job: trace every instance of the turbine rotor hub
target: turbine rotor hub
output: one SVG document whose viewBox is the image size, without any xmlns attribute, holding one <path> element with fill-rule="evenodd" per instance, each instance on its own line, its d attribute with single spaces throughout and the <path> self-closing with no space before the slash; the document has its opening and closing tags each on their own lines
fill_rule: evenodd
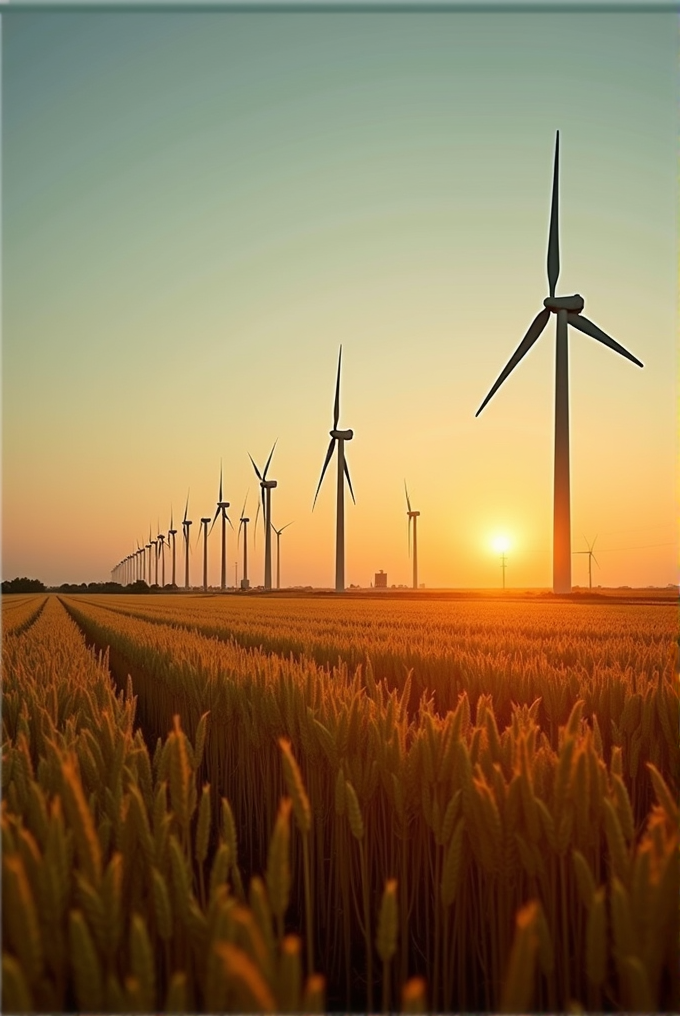
<svg viewBox="0 0 680 1016">
<path fill-rule="evenodd" d="M 351 429 L 345 430 L 340 430 L 334 429 L 330 431 L 330 436 L 335 439 L 344 440 L 351 440 L 353 437 L 353 432 Z"/>
<path fill-rule="evenodd" d="M 584 309 L 584 300 L 580 294 L 563 297 L 549 297 L 543 300 L 545 308 L 556 314 L 558 310 L 564 310 L 579 313 Z"/>
<path fill-rule="evenodd" d="M 277 487 L 277 480 L 265 480 L 261 482 L 261 486 L 264 488 L 272 489 Z"/>
</svg>

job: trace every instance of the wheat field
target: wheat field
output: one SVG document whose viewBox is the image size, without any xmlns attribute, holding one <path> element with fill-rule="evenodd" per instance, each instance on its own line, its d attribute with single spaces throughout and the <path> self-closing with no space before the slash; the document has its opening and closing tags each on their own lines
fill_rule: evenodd
<svg viewBox="0 0 680 1016">
<path fill-rule="evenodd" d="M 42 595 L 3 597 L 3 811 L 3 1011 L 212 1012 L 433 1011 L 657 1011 L 678 1009 L 678 615 L 675 606 L 469 600 Z"/>
</svg>

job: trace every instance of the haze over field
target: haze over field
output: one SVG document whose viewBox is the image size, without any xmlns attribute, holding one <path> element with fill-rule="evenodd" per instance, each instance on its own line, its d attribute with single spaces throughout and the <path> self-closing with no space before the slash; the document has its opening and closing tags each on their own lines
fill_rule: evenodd
<svg viewBox="0 0 680 1016">
<path fill-rule="evenodd" d="M 473 416 L 547 294 L 545 265 L 555 129 L 560 129 L 560 294 L 582 293 L 587 315 L 645 363 L 642 371 L 581 334 L 570 335 L 572 548 L 581 550 L 597 534 L 594 584 L 663 585 L 676 579 L 676 196 L 677 20 L 674 13 L 413 14 L 47 13 L 3 10 L 3 576 L 33 575 L 48 583 L 107 579 L 114 564 L 153 534 L 181 521 L 188 486 L 195 543 L 201 515 L 214 515 L 222 458 L 225 496 L 235 523 L 248 488 L 251 519 L 259 490 L 247 453 L 261 464 L 274 442 L 272 520 L 278 528 L 295 519 L 281 538 L 281 584 L 332 585 L 334 573 L 334 482 L 325 480 L 312 516 L 311 506 L 329 438 L 338 347 L 343 343 L 342 426 L 355 430 L 347 455 L 358 505 L 346 501 L 346 582 L 366 585 L 381 567 L 392 584 L 410 582 L 404 476 L 418 519 L 419 578 L 428 586 L 498 586 L 502 575 L 494 540 L 509 539 L 507 585 L 547 586 L 551 584 L 554 352 L 553 324 L 476 421 Z M 210 536 L 210 583 L 219 584 L 219 527 Z M 251 582 L 262 582 L 262 527 L 250 561 Z M 573 584 L 588 584 L 587 554 L 573 562 Z M 228 581 L 234 581 L 235 540 L 229 530 Z M 194 552 L 192 582 L 200 582 L 201 552 Z"/>
</svg>

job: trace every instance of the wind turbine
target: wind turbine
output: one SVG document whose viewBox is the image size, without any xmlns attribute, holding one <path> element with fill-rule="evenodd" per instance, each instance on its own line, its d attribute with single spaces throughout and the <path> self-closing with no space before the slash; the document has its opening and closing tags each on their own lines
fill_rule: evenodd
<svg viewBox="0 0 680 1016">
<path fill-rule="evenodd" d="M 170 537 L 172 537 L 172 587 L 175 588 L 176 584 L 176 537 L 177 531 L 173 527 L 173 511 L 171 505 L 171 513 L 170 528 L 168 532 L 168 543 L 170 543 Z"/>
<path fill-rule="evenodd" d="M 149 541 L 146 546 L 146 550 L 148 551 L 148 582 L 149 588 L 152 584 L 151 579 L 152 557 L 151 550 L 153 545 L 151 539 L 151 528 L 149 528 Z"/>
<path fill-rule="evenodd" d="M 267 480 L 267 473 L 277 442 L 275 441 L 263 471 L 262 475 L 249 453 L 249 457 L 260 483 L 263 514 L 263 522 L 265 530 L 265 555 L 264 586 L 268 591 L 272 588 L 271 565 L 271 490 L 277 487 L 277 480 Z M 256 524 L 259 511 L 259 502 L 256 517 Z"/>
<path fill-rule="evenodd" d="M 184 586 L 187 591 L 189 588 L 189 566 L 190 544 L 190 526 L 192 525 L 192 521 L 187 519 L 189 496 L 189 492 L 188 492 L 182 524 L 183 536 L 185 543 L 185 581 Z"/>
<path fill-rule="evenodd" d="M 278 530 L 272 524 L 272 528 L 277 537 L 277 579 L 276 588 L 280 589 L 280 534 L 294 522 L 290 522 Z"/>
<path fill-rule="evenodd" d="M 595 560 L 595 564 L 599 564 L 594 556 L 593 548 L 597 538 L 597 535 L 590 544 L 584 536 L 588 549 L 584 551 L 585 550 L 574 551 L 575 554 L 588 554 L 589 589 L 592 589 L 592 561 Z"/>
<path fill-rule="evenodd" d="M 313 510 L 327 468 L 337 444 L 338 454 L 337 489 L 336 530 L 336 570 L 335 587 L 336 591 L 343 591 L 345 587 L 344 536 L 344 479 L 346 478 L 353 502 L 355 502 L 350 476 L 345 456 L 344 443 L 351 440 L 354 436 L 352 430 L 339 430 L 338 426 L 340 411 L 340 382 L 342 347 L 340 345 L 336 383 L 333 422 L 333 427 L 330 432 L 331 440 L 329 445 L 314 499 Z"/>
<path fill-rule="evenodd" d="M 211 524 L 211 531 L 220 513 L 222 517 L 222 537 L 221 550 L 222 554 L 221 561 L 221 585 L 220 587 L 223 592 L 226 588 L 226 521 L 234 528 L 227 514 L 227 509 L 231 504 L 223 500 L 222 473 L 222 464 L 221 462 L 220 473 L 219 495 L 216 512 Z"/>
<path fill-rule="evenodd" d="M 204 592 L 207 592 L 208 585 L 207 578 L 207 566 L 208 568 L 207 553 L 208 525 L 211 521 L 211 517 L 203 517 L 199 520 L 204 529 L 204 545 L 203 568 L 203 588 Z"/>
<path fill-rule="evenodd" d="M 158 540 L 160 545 L 159 551 L 159 555 L 161 559 L 162 570 L 161 587 L 164 588 L 165 586 L 165 558 L 164 554 L 165 546 L 165 534 L 159 532 L 158 536 Z"/>
<path fill-rule="evenodd" d="M 152 545 L 154 549 L 153 553 L 155 570 L 155 585 L 158 586 L 158 540 L 151 540 L 151 528 L 149 536 L 151 547 Z"/>
<path fill-rule="evenodd" d="M 241 582 L 241 588 L 245 589 L 249 588 L 248 571 L 247 536 L 247 525 L 251 519 L 245 516 L 245 512 L 248 494 L 246 494 L 241 514 L 237 540 L 237 546 L 240 539 L 241 528 L 244 533 L 244 552 L 243 575 Z"/>
<path fill-rule="evenodd" d="M 418 583 L 417 546 L 417 522 L 420 512 L 412 510 L 405 479 L 404 484 L 406 497 L 408 522 L 409 548 L 409 555 L 411 550 L 411 522 L 413 525 L 413 589 L 418 589 Z"/>
<path fill-rule="evenodd" d="M 543 302 L 545 307 L 537 314 L 521 342 L 494 384 L 476 414 L 477 417 L 491 398 L 543 332 L 552 313 L 556 315 L 557 323 L 555 396 L 553 567 L 553 593 L 571 593 L 570 473 L 569 454 L 569 407 L 568 324 L 642 367 L 642 363 L 622 346 L 583 315 L 584 301 L 580 294 L 556 298 L 555 291 L 560 269 L 558 207 L 559 130 L 556 137 L 547 265 L 549 295 Z"/>
</svg>

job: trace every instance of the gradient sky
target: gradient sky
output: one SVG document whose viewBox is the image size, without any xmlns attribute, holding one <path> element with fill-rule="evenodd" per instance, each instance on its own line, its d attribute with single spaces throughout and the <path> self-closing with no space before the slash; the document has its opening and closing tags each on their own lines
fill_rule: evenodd
<svg viewBox="0 0 680 1016">
<path fill-rule="evenodd" d="M 561 294 L 582 293 L 587 315 L 644 362 L 644 371 L 578 332 L 570 336 L 572 547 L 579 550 L 597 534 L 595 580 L 605 585 L 665 584 L 677 579 L 676 395 L 677 209 L 677 16 L 667 13 L 320 13 L 36 12 L 4 9 L 2 18 L 3 272 L 3 577 L 27 574 L 47 582 L 106 580 L 113 565 L 156 529 L 181 518 L 189 486 L 191 519 L 214 513 L 221 460 L 235 519 L 249 488 L 251 518 L 258 489 L 247 452 L 261 465 L 275 440 L 273 522 L 293 524 L 282 537 L 282 584 L 331 585 L 334 579 L 334 463 L 310 514 L 330 430 L 338 345 L 343 343 L 342 425 L 356 431 L 347 453 L 358 504 L 347 506 L 347 583 L 367 584 L 381 567 L 392 584 L 410 581 L 403 477 L 420 516 L 420 580 L 428 586 L 491 586 L 501 582 L 494 535 L 509 535 L 508 585 L 551 585 L 554 322 L 477 420 L 474 414 L 547 295 L 546 252 L 555 128 L 561 129 Z M 217 527 L 212 536 L 210 582 L 219 583 Z M 573 582 L 587 584 L 587 557 L 574 557 Z M 250 580 L 263 581 L 260 531 Z M 229 579 L 234 578 L 234 541 L 229 546 Z M 200 556 L 194 555 L 193 580 L 200 580 Z"/>
</svg>

